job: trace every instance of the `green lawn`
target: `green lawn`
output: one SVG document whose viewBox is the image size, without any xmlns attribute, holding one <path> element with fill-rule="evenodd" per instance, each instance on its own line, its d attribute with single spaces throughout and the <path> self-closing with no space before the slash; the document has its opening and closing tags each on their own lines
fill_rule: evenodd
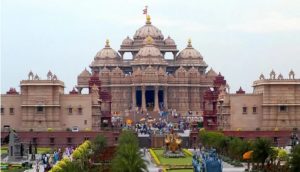
<svg viewBox="0 0 300 172">
<path fill-rule="evenodd" d="M 162 149 L 153 149 L 153 150 L 157 156 L 159 160 L 162 163 L 160 164 L 167 165 L 192 165 L 192 157 L 187 155 L 185 157 L 177 158 L 165 158 L 163 154 L 164 150 Z"/>
<path fill-rule="evenodd" d="M 26 170 L 22 168 L 19 169 L 13 169 L 5 170 L 1 170 L 1 172 L 23 172 Z"/>
</svg>

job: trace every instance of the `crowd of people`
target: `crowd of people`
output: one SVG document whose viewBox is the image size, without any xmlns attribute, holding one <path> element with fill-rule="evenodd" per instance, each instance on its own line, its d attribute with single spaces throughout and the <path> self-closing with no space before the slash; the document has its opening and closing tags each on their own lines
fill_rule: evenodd
<svg viewBox="0 0 300 172">
<path fill-rule="evenodd" d="M 67 146 L 63 152 L 61 148 L 55 150 L 53 154 L 43 153 L 40 158 L 36 158 L 35 162 L 35 166 L 36 172 L 45 171 L 45 172 L 50 170 L 52 167 L 54 165 L 59 161 L 65 157 L 72 159 L 71 155 L 73 152 L 75 148 L 72 146 Z"/>
</svg>

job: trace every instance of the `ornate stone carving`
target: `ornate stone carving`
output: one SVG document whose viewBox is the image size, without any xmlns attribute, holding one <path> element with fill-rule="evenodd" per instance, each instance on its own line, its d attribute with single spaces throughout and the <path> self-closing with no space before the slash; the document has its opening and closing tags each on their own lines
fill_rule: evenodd
<svg viewBox="0 0 300 172">
<path fill-rule="evenodd" d="M 37 74 L 34 76 L 34 80 L 40 80 L 39 76 Z"/>
<path fill-rule="evenodd" d="M 264 80 L 265 78 L 265 77 L 262 73 L 259 78 L 260 80 Z"/>
<path fill-rule="evenodd" d="M 57 76 L 54 74 L 52 78 L 52 80 L 57 80 Z"/>
<path fill-rule="evenodd" d="M 276 74 L 273 69 L 270 73 L 270 79 L 275 79 L 276 78 Z"/>
<path fill-rule="evenodd" d="M 157 73 L 156 69 L 154 68 L 150 65 L 144 70 L 144 74 L 147 75 L 156 75 Z"/>
<path fill-rule="evenodd" d="M 47 80 L 52 80 L 53 75 L 51 71 L 49 69 L 49 72 L 47 74 Z"/>
<path fill-rule="evenodd" d="M 289 79 L 295 79 L 295 74 L 293 70 L 292 69 L 289 73 Z"/>
<path fill-rule="evenodd" d="M 283 79 L 283 75 L 281 74 L 279 74 L 277 79 L 282 80 Z"/>
<path fill-rule="evenodd" d="M 28 74 L 28 80 L 33 80 L 34 79 L 34 75 L 32 71 L 31 70 Z"/>
<path fill-rule="evenodd" d="M 142 72 L 139 66 L 133 73 L 133 76 L 140 75 L 142 75 Z"/>
<path fill-rule="evenodd" d="M 164 76 L 166 73 L 161 66 L 158 71 L 158 75 Z"/>
<path fill-rule="evenodd" d="M 175 76 L 178 77 L 185 77 L 186 73 L 186 71 L 181 65 L 175 72 Z"/>
<path fill-rule="evenodd" d="M 122 70 L 117 66 L 117 67 L 112 70 L 112 74 L 115 76 L 123 76 L 124 74 Z"/>
</svg>

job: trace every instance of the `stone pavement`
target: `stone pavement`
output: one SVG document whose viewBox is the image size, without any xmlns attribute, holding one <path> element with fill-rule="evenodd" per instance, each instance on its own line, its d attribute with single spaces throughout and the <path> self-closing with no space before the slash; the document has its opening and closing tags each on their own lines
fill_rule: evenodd
<svg viewBox="0 0 300 172">
<path fill-rule="evenodd" d="M 245 167 L 235 167 L 223 161 L 222 163 L 223 167 L 223 172 L 244 172 L 245 171 Z"/>
<path fill-rule="evenodd" d="M 147 165 L 148 167 L 149 172 L 158 172 L 160 168 L 157 167 L 156 164 L 152 163 L 151 159 L 151 155 L 150 155 L 149 151 L 146 151 L 146 153 L 144 157 L 143 155 L 143 159 L 147 161 L 148 161 L 149 164 Z M 143 152 L 143 149 L 141 149 L 141 152 Z"/>
</svg>

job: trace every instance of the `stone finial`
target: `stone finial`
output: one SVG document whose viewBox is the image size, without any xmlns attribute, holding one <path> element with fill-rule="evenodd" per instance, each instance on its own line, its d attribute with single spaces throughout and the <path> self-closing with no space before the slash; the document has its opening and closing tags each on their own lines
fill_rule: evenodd
<svg viewBox="0 0 300 172">
<path fill-rule="evenodd" d="M 106 39 L 106 43 L 105 41 L 106 45 L 104 46 L 108 48 L 109 46 L 110 48 L 110 43 L 109 39 Z"/>
<path fill-rule="evenodd" d="M 146 24 L 151 24 L 151 19 L 150 15 L 147 15 L 146 20 Z"/>
<path fill-rule="evenodd" d="M 276 78 L 276 74 L 273 69 L 270 73 L 270 79 L 275 79 Z"/>
<path fill-rule="evenodd" d="M 236 91 L 236 94 L 245 94 L 245 92 L 242 88 L 241 85 L 238 91 Z"/>
<path fill-rule="evenodd" d="M 12 87 L 9 89 L 10 90 L 5 93 L 11 95 L 16 95 L 20 93 L 18 92 L 17 92 L 15 88 Z"/>
<path fill-rule="evenodd" d="M 52 80 L 57 80 L 57 76 L 54 74 L 52 78 Z"/>
<path fill-rule="evenodd" d="M 191 38 L 188 39 L 188 43 L 187 47 L 192 47 L 192 43 Z"/>
<path fill-rule="evenodd" d="M 262 73 L 259 78 L 260 80 L 264 80 L 265 78 L 265 77 Z"/>
<path fill-rule="evenodd" d="M 34 75 L 32 71 L 30 69 L 30 72 L 28 74 L 28 80 L 33 80 L 34 79 Z"/>
<path fill-rule="evenodd" d="M 78 94 L 78 90 L 77 92 L 74 86 L 72 90 L 72 91 L 69 92 L 69 94 Z"/>
<path fill-rule="evenodd" d="M 283 79 L 283 75 L 281 73 L 279 74 L 277 79 L 282 80 Z"/>
<path fill-rule="evenodd" d="M 34 80 L 40 80 L 39 76 L 37 74 L 34 76 Z"/>
<path fill-rule="evenodd" d="M 47 74 L 47 80 L 51 80 L 53 76 L 52 72 L 49 70 L 49 72 Z"/>
<path fill-rule="evenodd" d="M 295 79 L 295 74 L 293 70 L 291 69 L 289 73 L 289 79 Z"/>
</svg>

